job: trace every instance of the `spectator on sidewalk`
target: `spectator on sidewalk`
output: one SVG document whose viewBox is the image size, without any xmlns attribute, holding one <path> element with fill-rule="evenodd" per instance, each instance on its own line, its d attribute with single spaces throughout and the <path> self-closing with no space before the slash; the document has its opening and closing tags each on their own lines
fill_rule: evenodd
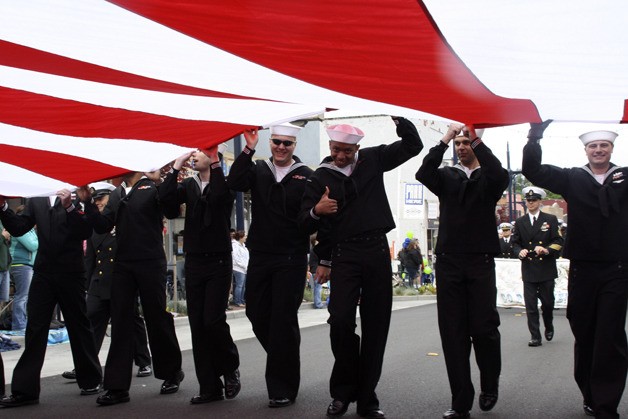
<svg viewBox="0 0 628 419">
<path fill-rule="evenodd" d="M 419 247 L 419 243 L 417 239 L 412 239 L 404 250 L 405 254 L 405 267 L 407 275 L 408 287 L 415 287 L 415 283 L 418 281 L 420 286 L 421 279 L 419 277 L 422 266 L 423 257 L 420 251 Z"/>
<path fill-rule="evenodd" d="M 245 307 L 246 276 L 249 259 L 249 252 L 245 244 L 246 240 L 246 235 L 243 230 L 239 230 L 235 234 L 234 238 L 231 240 L 232 248 L 233 269 L 234 281 L 235 283 L 233 289 L 233 304 L 237 307 Z"/>
<path fill-rule="evenodd" d="M 12 330 L 17 333 L 21 334 L 25 331 L 27 320 L 27 313 L 26 309 L 30 286 L 33 275 L 33 269 L 39 244 L 35 227 L 21 236 L 12 237 L 10 250 L 11 254 L 11 265 L 10 274 L 13 280 L 15 289 L 12 306 Z M 16 214 L 19 215 L 25 210 L 25 205 L 21 205 L 16 208 Z"/>
<path fill-rule="evenodd" d="M 316 309 L 321 309 L 325 308 L 325 304 L 322 301 L 322 284 L 318 281 L 315 280 L 316 271 L 318 267 L 319 261 L 318 257 L 314 249 L 315 245 L 317 244 L 316 235 L 314 234 L 310 236 L 310 251 L 308 261 L 309 271 L 310 275 L 308 276 L 310 285 L 312 291 L 314 307 Z"/>
</svg>

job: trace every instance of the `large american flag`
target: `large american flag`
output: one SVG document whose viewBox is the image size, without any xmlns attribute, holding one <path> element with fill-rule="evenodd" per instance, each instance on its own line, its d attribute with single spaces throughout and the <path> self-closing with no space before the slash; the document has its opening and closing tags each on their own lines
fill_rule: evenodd
<svg viewBox="0 0 628 419">
<path fill-rule="evenodd" d="M 328 109 L 455 121 L 487 127 L 545 120 L 614 122 L 628 122 L 628 33 L 627 29 L 628 3 L 620 0 L 598 2 L 572 0 L 509 2 L 501 0 L 385 0 L 328 0 L 306 1 L 266 0 L 79 0 L 0 0 L 0 194 L 12 196 L 44 195 L 60 188 L 113 177 L 128 171 L 153 171 L 191 148 L 204 147 L 222 142 L 252 126 L 262 127 L 317 115 Z"/>
</svg>

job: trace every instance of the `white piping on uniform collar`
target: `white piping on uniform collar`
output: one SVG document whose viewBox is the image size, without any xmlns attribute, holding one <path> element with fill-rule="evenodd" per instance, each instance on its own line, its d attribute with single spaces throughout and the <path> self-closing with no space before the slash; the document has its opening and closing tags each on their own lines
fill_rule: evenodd
<svg viewBox="0 0 628 419">
<path fill-rule="evenodd" d="M 610 162 L 610 166 L 606 173 L 603 176 L 602 184 L 604 184 L 609 175 L 613 172 L 619 168 L 619 166 L 617 166 Z M 599 176 L 595 174 L 594 174 L 588 165 L 585 165 L 580 168 L 582 169 L 591 175 L 597 182 L 596 176 Z"/>
<path fill-rule="evenodd" d="M 293 171 L 301 167 L 306 166 L 304 163 L 295 161 L 290 167 L 284 178 L 284 179 Z M 277 175 L 276 169 L 274 163 L 269 159 L 264 160 L 264 161 L 267 165 L 271 171 L 275 179 L 276 179 Z"/>
<path fill-rule="evenodd" d="M 479 165 L 472 169 L 470 169 L 463 165 L 459 163 L 457 163 L 457 164 L 452 167 L 459 170 L 460 170 L 465 173 L 468 178 L 470 178 L 472 173 L 476 170 L 482 168 Z"/>
<path fill-rule="evenodd" d="M 340 168 L 334 164 L 333 165 L 333 160 L 329 163 L 321 163 L 319 167 L 326 168 L 339 172 L 345 175 L 345 176 L 349 176 L 345 173 L 347 165 L 345 168 Z M 359 159 L 358 152 L 356 152 L 353 163 L 352 162 L 350 166 L 351 168 L 350 173 L 353 173 Z"/>
</svg>

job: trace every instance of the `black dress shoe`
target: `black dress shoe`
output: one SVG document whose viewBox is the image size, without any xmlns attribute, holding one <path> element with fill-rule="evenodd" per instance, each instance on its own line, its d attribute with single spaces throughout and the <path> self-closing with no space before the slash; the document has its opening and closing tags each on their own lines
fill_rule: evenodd
<svg viewBox="0 0 628 419">
<path fill-rule="evenodd" d="M 76 380 L 76 373 L 74 368 L 73 370 L 69 371 L 65 371 L 62 373 L 62 377 L 71 380 Z"/>
<path fill-rule="evenodd" d="M 359 412 L 359 416 L 366 418 L 377 419 L 385 419 L 385 415 L 384 412 L 378 409 L 370 409 L 363 411 Z"/>
<path fill-rule="evenodd" d="M 147 366 L 143 366 L 139 367 L 138 371 L 136 375 L 138 377 L 147 377 L 152 375 L 152 369 L 150 365 L 145 365 Z"/>
<path fill-rule="evenodd" d="M 554 336 L 554 330 L 553 328 L 551 329 L 546 329 L 544 334 L 546 339 L 548 342 L 552 340 Z"/>
<path fill-rule="evenodd" d="M 128 402 L 130 401 L 130 397 L 128 391 L 120 390 L 109 390 L 103 395 L 99 396 L 96 400 L 97 404 L 105 406 Z"/>
<path fill-rule="evenodd" d="M 211 394 L 200 394 L 195 396 L 191 398 L 190 403 L 193 404 L 201 404 L 208 403 L 216 401 L 220 401 L 224 400 L 224 398 L 222 392 L 221 393 Z"/>
<path fill-rule="evenodd" d="M 272 408 L 277 408 L 286 407 L 291 405 L 294 403 L 294 399 L 279 397 L 281 398 L 273 398 L 269 400 L 269 402 L 268 406 Z"/>
<path fill-rule="evenodd" d="M 38 404 L 40 399 L 36 398 L 30 397 L 23 395 L 12 395 L 3 397 L 0 401 L 0 405 L 8 408 L 13 407 L 18 407 L 27 405 Z"/>
<path fill-rule="evenodd" d="M 529 341 L 528 344 L 529 347 L 537 347 L 542 346 L 542 343 L 540 339 L 533 339 Z"/>
<path fill-rule="evenodd" d="M 326 415 L 329 417 L 335 417 L 344 415 L 347 411 L 350 402 L 344 402 L 335 398 L 330 404 L 327 409 Z"/>
<path fill-rule="evenodd" d="M 179 370 L 175 375 L 175 376 L 169 379 L 164 381 L 161 387 L 160 394 L 171 394 L 177 392 L 179 388 L 180 382 L 184 379 L 185 375 L 183 371 Z"/>
<path fill-rule="evenodd" d="M 81 395 L 95 395 L 103 391 L 103 389 L 102 384 L 98 384 L 96 387 L 92 388 L 81 388 L 80 396 Z"/>
<path fill-rule="evenodd" d="M 225 388 L 225 395 L 226 399 L 232 399 L 236 397 L 239 393 L 241 389 L 240 374 L 238 368 L 230 374 L 224 374 Z"/>
<path fill-rule="evenodd" d="M 593 408 L 588 405 L 589 404 L 584 403 L 583 406 L 584 413 L 588 416 L 592 416 L 593 417 L 595 416 L 595 412 Z"/>
<path fill-rule="evenodd" d="M 457 411 L 453 409 L 450 409 L 445 412 L 444 413 L 442 417 L 445 419 L 463 419 L 470 418 L 470 414 L 469 411 Z"/>
<path fill-rule="evenodd" d="M 479 396 L 479 406 L 482 411 L 490 411 L 494 407 L 497 402 L 498 398 L 498 393 L 481 392 Z"/>
</svg>

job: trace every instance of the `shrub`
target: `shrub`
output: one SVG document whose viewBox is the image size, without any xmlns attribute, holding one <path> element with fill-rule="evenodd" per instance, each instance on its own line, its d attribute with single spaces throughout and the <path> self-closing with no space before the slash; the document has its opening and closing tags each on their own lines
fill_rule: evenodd
<svg viewBox="0 0 628 419">
<path fill-rule="evenodd" d="M 436 287 L 432 284 L 425 284 L 420 287 L 419 286 L 418 293 L 421 295 L 435 295 L 436 293 Z"/>
<path fill-rule="evenodd" d="M 306 301 L 311 302 L 313 302 L 313 293 L 311 288 L 307 287 L 306 287 L 304 291 L 303 299 Z"/>
<path fill-rule="evenodd" d="M 174 300 L 170 300 L 167 304 L 166 310 L 172 313 L 176 313 L 180 315 L 187 315 L 187 304 L 185 300 L 178 300 L 175 308 Z"/>
</svg>

